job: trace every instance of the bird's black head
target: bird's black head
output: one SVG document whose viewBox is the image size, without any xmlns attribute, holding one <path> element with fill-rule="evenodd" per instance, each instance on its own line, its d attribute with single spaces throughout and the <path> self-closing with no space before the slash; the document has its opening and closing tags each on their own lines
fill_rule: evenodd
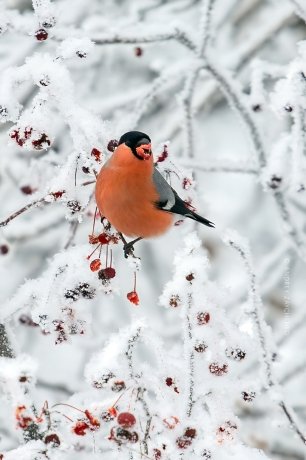
<svg viewBox="0 0 306 460">
<path fill-rule="evenodd" d="M 141 132 L 135 131 L 130 131 L 121 136 L 119 141 L 119 145 L 124 143 L 131 149 L 136 158 L 140 160 L 146 160 L 150 158 L 152 154 L 151 147 L 151 141 L 150 137 L 146 134 Z"/>
</svg>

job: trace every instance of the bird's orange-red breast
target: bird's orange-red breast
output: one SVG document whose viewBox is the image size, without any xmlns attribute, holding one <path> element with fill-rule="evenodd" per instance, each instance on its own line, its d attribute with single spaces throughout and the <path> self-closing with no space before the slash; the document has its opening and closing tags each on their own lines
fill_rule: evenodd
<svg viewBox="0 0 306 460">
<path fill-rule="evenodd" d="M 120 232 L 128 236 L 135 237 L 150 237 L 157 236 L 163 233 L 171 227 L 173 220 L 173 214 L 161 210 L 157 208 L 155 203 L 159 202 L 159 196 L 153 182 L 153 173 L 154 167 L 152 155 L 140 161 L 126 144 L 120 144 L 111 157 L 102 168 L 97 177 L 95 196 L 97 205 L 102 215 Z"/>
</svg>

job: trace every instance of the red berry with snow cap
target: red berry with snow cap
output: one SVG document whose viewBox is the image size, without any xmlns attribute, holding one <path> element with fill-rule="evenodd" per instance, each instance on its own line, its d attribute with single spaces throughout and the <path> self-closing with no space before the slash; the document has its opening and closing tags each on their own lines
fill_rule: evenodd
<svg viewBox="0 0 306 460">
<path fill-rule="evenodd" d="M 136 421 L 136 420 L 135 416 L 131 413 L 127 412 L 123 412 L 119 414 L 117 418 L 117 421 L 119 425 L 125 428 L 129 428 L 135 425 Z"/>
</svg>

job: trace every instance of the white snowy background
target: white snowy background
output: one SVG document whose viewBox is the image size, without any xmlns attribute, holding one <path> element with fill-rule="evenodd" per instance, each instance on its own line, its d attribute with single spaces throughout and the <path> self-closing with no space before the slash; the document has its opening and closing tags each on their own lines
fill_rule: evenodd
<svg viewBox="0 0 306 460">
<path fill-rule="evenodd" d="M 306 459 L 306 364 L 305 343 L 306 321 L 305 269 L 306 257 L 305 219 L 306 155 L 306 3 L 302 0 L 53 0 L 1 0 L 0 9 L 0 460 L 114 459 L 191 460 L 263 459 L 298 460 Z M 90 270 L 90 262 L 99 258 L 99 249 L 88 259 L 96 245 L 89 243 L 95 211 L 94 192 L 95 174 L 110 155 L 108 143 L 134 128 L 149 134 L 159 169 L 180 195 L 216 224 L 216 230 L 182 221 L 161 238 L 139 242 L 135 247 L 136 259 L 124 259 L 121 242 L 101 246 L 100 271 Z M 137 274 L 138 307 L 128 300 L 127 294 L 134 291 L 134 270 Z M 99 272 L 110 266 L 115 269 L 110 280 Z M 98 217 L 93 236 L 104 233 Z M 128 423 L 117 417 L 128 412 Z"/>
</svg>

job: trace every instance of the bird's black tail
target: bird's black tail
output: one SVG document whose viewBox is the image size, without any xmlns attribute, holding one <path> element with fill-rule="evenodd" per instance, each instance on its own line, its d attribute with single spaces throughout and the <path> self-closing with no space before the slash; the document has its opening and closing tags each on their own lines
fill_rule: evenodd
<svg viewBox="0 0 306 460">
<path fill-rule="evenodd" d="M 215 227 L 214 223 L 192 211 L 189 211 L 189 212 L 185 214 L 185 216 L 197 221 L 209 227 Z"/>
</svg>

